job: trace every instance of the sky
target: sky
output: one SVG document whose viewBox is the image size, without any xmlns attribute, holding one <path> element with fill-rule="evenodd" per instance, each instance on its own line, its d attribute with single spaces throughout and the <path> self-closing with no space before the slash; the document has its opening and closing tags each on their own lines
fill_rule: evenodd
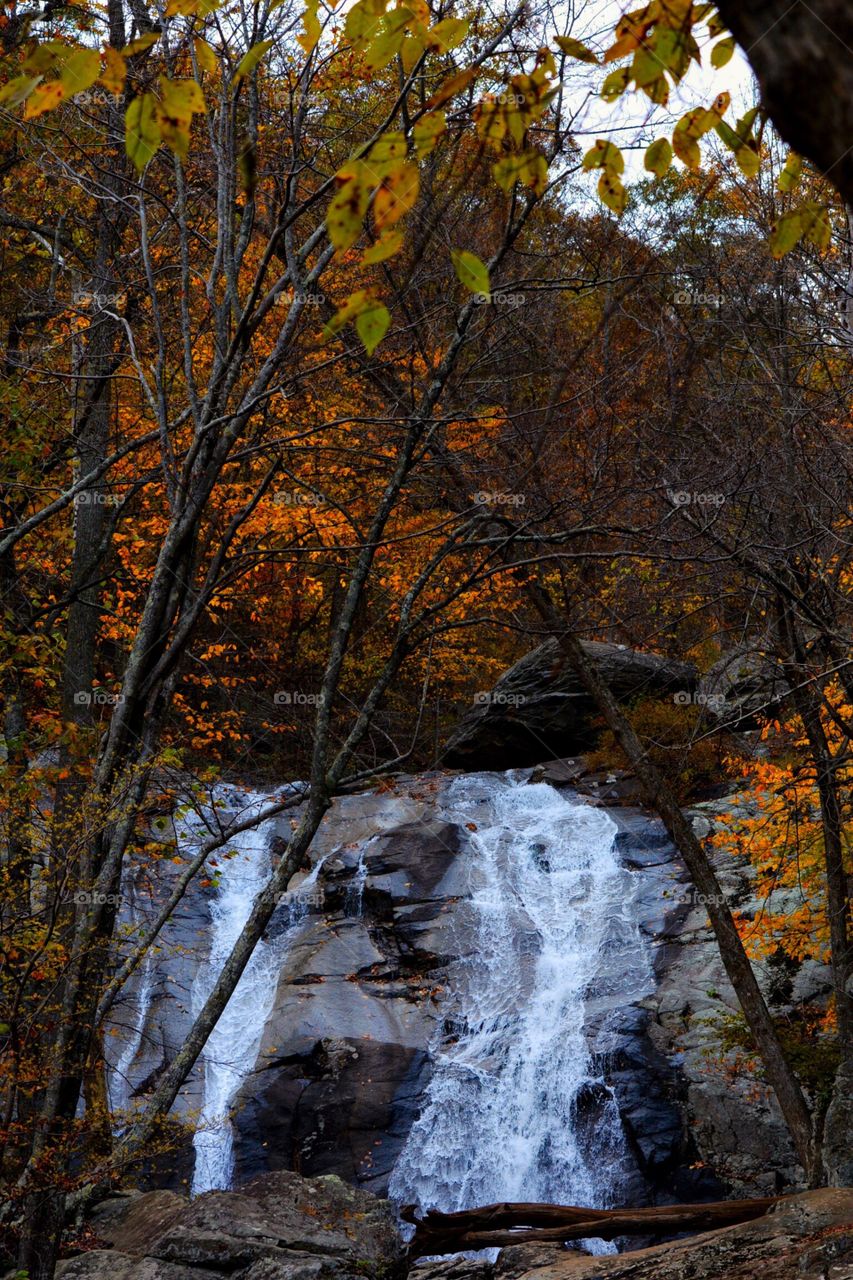
<svg viewBox="0 0 853 1280">
<path fill-rule="evenodd" d="M 701 105 L 709 106 L 720 92 L 730 92 L 733 101 L 725 117 L 731 124 L 754 103 L 753 75 L 746 59 L 737 47 L 730 63 L 718 70 L 709 65 L 711 43 L 702 49 L 704 66 L 693 65 L 666 109 L 656 108 L 644 94 L 629 91 L 617 104 L 608 104 L 595 95 L 586 100 L 583 90 L 578 91 L 578 105 L 584 104 L 576 132 L 577 140 L 584 150 L 599 136 L 605 136 L 624 148 L 627 180 L 643 175 L 643 149 L 656 137 L 670 135 L 677 120 L 687 111 Z M 600 53 L 613 41 L 613 29 L 624 10 L 635 7 L 637 0 L 568 0 L 570 22 L 565 29 Z M 591 84 L 598 87 L 606 74 L 601 68 L 584 67 L 584 72 L 592 72 Z"/>
</svg>

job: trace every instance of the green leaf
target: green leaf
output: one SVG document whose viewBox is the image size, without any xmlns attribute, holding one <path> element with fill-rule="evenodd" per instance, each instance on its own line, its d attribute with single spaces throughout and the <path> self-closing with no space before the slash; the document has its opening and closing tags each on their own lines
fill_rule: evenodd
<svg viewBox="0 0 853 1280">
<path fill-rule="evenodd" d="M 673 153 L 671 145 L 666 138 L 660 138 L 651 144 L 646 150 L 644 158 L 644 165 L 645 169 L 660 178 L 669 170 L 672 162 Z"/>
<path fill-rule="evenodd" d="M 735 160 L 742 173 L 747 177 L 754 177 L 760 169 L 760 157 L 756 145 L 752 142 L 738 148 L 735 152 Z"/>
<path fill-rule="evenodd" d="M 626 67 L 612 72 L 605 78 L 599 95 L 607 102 L 611 103 L 617 100 L 626 90 L 630 82 L 631 70 Z"/>
<path fill-rule="evenodd" d="M 258 43 L 248 50 L 238 64 L 234 78 L 238 82 L 249 75 L 255 68 L 265 54 L 273 44 L 273 40 L 269 39 Z"/>
<path fill-rule="evenodd" d="M 366 264 L 371 265 L 385 261 L 396 254 L 404 243 L 404 233 L 398 229 L 384 233 L 364 254 L 362 260 Z"/>
<path fill-rule="evenodd" d="M 459 45 L 467 36 L 470 26 L 470 20 L 461 18 L 446 18 L 427 30 L 425 41 L 426 47 L 443 52 L 451 50 Z"/>
<path fill-rule="evenodd" d="M 422 158 L 433 150 L 440 136 L 446 129 L 446 117 L 443 111 L 428 113 L 415 123 L 413 131 L 414 142 L 418 157 Z"/>
<path fill-rule="evenodd" d="M 621 150 L 614 143 L 599 138 L 583 157 L 583 167 L 586 171 L 601 168 L 619 175 L 624 171 L 625 163 Z"/>
<path fill-rule="evenodd" d="M 726 65 L 731 59 L 733 55 L 735 47 L 735 41 L 733 37 L 729 36 L 717 42 L 712 49 L 710 60 L 712 66 L 719 69 Z"/>
<path fill-rule="evenodd" d="M 401 51 L 406 32 L 406 26 L 414 17 L 409 10 L 402 8 L 393 10 L 379 21 L 375 38 L 370 41 L 365 53 L 365 63 L 370 70 L 381 70 Z"/>
<path fill-rule="evenodd" d="M 460 282 L 472 293 L 481 294 L 490 299 L 491 293 L 488 269 L 481 259 L 474 254 L 463 250 L 451 250 L 451 256 L 455 272 Z"/>
<path fill-rule="evenodd" d="M 34 76 L 21 75 L 7 82 L 0 91 L 0 103 L 13 107 L 24 101 L 40 82 L 42 78 L 40 75 Z"/>
<path fill-rule="evenodd" d="M 598 65 L 600 60 L 595 53 L 579 40 L 566 36 L 556 37 L 555 42 L 562 51 L 569 56 L 581 61 Z"/>
<path fill-rule="evenodd" d="M 125 117 L 126 145 L 127 155 L 140 173 L 157 152 L 161 139 L 161 129 L 157 114 L 159 104 L 153 94 L 145 93 L 134 99 L 128 106 Z"/>
<path fill-rule="evenodd" d="M 805 229 L 805 221 L 803 209 L 795 209 L 783 214 L 774 226 L 770 239 L 770 248 L 773 257 L 778 259 L 790 252 L 804 235 Z"/>
<path fill-rule="evenodd" d="M 802 158 L 794 152 L 789 152 L 785 165 L 778 179 L 779 190 L 783 192 L 791 192 L 797 187 L 800 181 L 802 172 Z"/>
<path fill-rule="evenodd" d="M 356 330 L 363 343 L 368 355 L 372 354 L 387 332 L 390 322 L 390 314 L 385 304 L 374 302 L 359 314 L 356 320 Z"/>
<path fill-rule="evenodd" d="M 622 214 L 627 204 L 628 193 L 618 175 L 614 171 L 605 170 L 599 179 L 598 190 L 602 202 L 618 216 Z"/>
<path fill-rule="evenodd" d="M 60 79 L 65 95 L 69 97 L 83 92 L 93 84 L 100 74 L 100 54 L 94 50 L 80 49 L 71 55 L 63 66 Z"/>
</svg>

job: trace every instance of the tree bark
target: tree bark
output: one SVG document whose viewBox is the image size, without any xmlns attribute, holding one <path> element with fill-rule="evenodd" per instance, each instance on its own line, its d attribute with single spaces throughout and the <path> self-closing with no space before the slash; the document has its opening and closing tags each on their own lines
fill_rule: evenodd
<svg viewBox="0 0 853 1280">
<path fill-rule="evenodd" d="M 711 1230 L 738 1224 L 763 1216 L 779 1201 L 780 1197 L 631 1209 L 595 1210 L 584 1207 L 506 1202 L 454 1213 L 429 1212 L 421 1219 L 416 1218 L 413 1205 L 400 1211 L 404 1220 L 415 1223 L 417 1229 L 409 1248 L 410 1256 L 415 1257 L 523 1243 L 555 1243 L 586 1238 L 614 1239 L 621 1235 L 666 1233 Z"/>
<path fill-rule="evenodd" d="M 703 897 L 725 967 L 764 1066 L 768 1082 L 775 1093 L 801 1163 L 811 1184 L 820 1179 L 820 1162 L 810 1110 L 796 1076 L 786 1058 L 768 1008 L 739 935 L 716 874 L 666 781 L 647 757 L 645 749 L 612 694 L 574 634 L 560 627 L 560 619 L 548 595 L 540 588 L 531 589 L 536 606 L 552 627 L 563 651 L 631 763 L 649 805 L 659 815 L 683 859 L 694 884 Z"/>
<path fill-rule="evenodd" d="M 719 12 L 744 51 L 758 79 L 764 104 L 779 133 L 793 148 L 813 162 L 849 202 L 853 200 L 853 7 L 846 0 L 751 0 L 718 0 Z"/>
</svg>

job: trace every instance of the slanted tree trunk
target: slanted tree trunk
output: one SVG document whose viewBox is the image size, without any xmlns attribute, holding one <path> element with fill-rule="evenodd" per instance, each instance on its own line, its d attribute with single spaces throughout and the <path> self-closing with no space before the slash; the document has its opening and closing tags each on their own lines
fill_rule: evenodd
<svg viewBox="0 0 853 1280">
<path fill-rule="evenodd" d="M 768 1081 L 777 1098 L 800 1161 L 812 1185 L 819 1185 L 822 1173 L 811 1114 L 802 1089 L 784 1053 L 777 1032 L 714 870 L 668 784 L 653 764 L 612 693 L 574 634 L 565 628 L 548 594 L 540 587 L 533 587 L 530 592 L 541 614 L 551 626 L 562 649 L 631 763 L 649 806 L 659 815 L 684 861 L 695 887 L 703 896 L 720 951 L 721 958 L 760 1055 Z"/>
</svg>

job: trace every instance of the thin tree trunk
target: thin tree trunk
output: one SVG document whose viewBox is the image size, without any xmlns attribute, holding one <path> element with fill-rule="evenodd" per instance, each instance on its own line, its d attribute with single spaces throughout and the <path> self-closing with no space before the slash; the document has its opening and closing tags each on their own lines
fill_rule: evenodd
<svg viewBox="0 0 853 1280">
<path fill-rule="evenodd" d="M 801 1163 L 811 1184 L 818 1184 L 821 1174 L 819 1154 L 816 1147 L 810 1110 L 796 1076 L 786 1058 L 774 1024 L 713 868 L 667 783 L 648 758 L 647 753 L 607 685 L 573 633 L 565 630 L 549 596 L 540 586 L 531 589 L 537 608 L 552 628 L 564 653 L 628 758 L 641 785 L 647 803 L 659 815 L 682 858 L 694 884 L 704 900 L 719 947 L 721 958 L 763 1063 L 768 1082 L 775 1093 Z"/>
</svg>

